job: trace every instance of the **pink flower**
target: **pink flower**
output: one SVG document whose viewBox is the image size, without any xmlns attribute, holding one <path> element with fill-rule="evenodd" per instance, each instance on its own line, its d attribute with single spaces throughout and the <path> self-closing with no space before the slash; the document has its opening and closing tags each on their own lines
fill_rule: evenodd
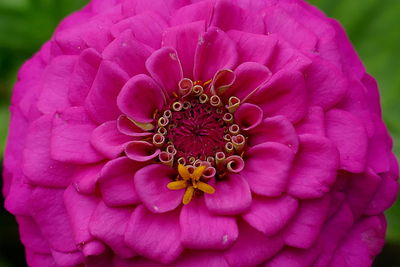
<svg viewBox="0 0 400 267">
<path fill-rule="evenodd" d="M 368 75 L 339 24 L 327 18 L 318 10 L 299 0 L 232 1 L 148 0 L 98 0 L 63 21 L 52 38 L 20 71 L 11 104 L 12 118 L 5 160 L 4 189 L 7 210 L 16 215 L 29 266 L 39 266 L 180 266 L 369 266 L 383 245 L 386 225 L 383 213 L 396 200 L 398 169 L 387 130 L 382 121 L 376 81 Z"/>
</svg>

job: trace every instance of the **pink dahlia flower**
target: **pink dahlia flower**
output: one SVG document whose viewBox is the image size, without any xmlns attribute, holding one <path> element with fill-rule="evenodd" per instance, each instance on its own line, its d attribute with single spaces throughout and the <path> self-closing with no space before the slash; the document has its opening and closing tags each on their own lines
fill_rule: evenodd
<svg viewBox="0 0 400 267">
<path fill-rule="evenodd" d="M 301 0 L 223 0 L 213 1 L 179 0 L 98 0 L 63 21 L 50 41 L 22 67 L 14 91 L 11 108 L 12 117 L 5 159 L 4 188 L 7 209 L 17 217 L 28 263 L 31 267 L 62 266 L 208 266 L 213 267 L 236 266 L 369 266 L 383 245 L 386 225 L 383 213 L 396 199 L 398 170 L 395 158 L 391 151 L 392 142 L 382 121 L 376 81 L 368 75 L 339 24 Z"/>
</svg>

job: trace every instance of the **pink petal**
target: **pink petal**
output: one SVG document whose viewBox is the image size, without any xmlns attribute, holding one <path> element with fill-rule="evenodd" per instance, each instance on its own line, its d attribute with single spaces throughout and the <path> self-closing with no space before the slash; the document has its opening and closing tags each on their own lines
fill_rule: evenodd
<svg viewBox="0 0 400 267">
<path fill-rule="evenodd" d="M 215 194 L 205 194 L 204 196 L 206 205 L 209 211 L 212 213 L 220 215 L 234 215 L 239 214 L 243 212 L 249 208 L 251 204 L 251 192 L 247 181 L 240 176 L 241 175 L 233 174 L 228 176 L 225 180 L 221 180 L 214 185 L 216 189 Z"/>
<path fill-rule="evenodd" d="M 50 141 L 53 116 L 49 115 L 45 115 L 32 123 L 29 128 L 24 152 L 23 157 L 22 170 L 28 180 L 34 184 L 51 187 L 66 187 L 71 181 L 71 177 L 75 168 L 72 165 L 53 160 L 50 154 Z"/>
<path fill-rule="evenodd" d="M 212 215 L 208 210 L 201 198 L 195 198 L 187 205 L 183 206 L 180 216 L 181 240 L 182 243 L 185 247 L 195 249 L 217 249 L 215 250 L 225 249 L 231 245 L 238 238 L 238 230 L 235 218 L 231 217 Z"/>
<path fill-rule="evenodd" d="M 277 73 L 284 70 L 287 71 L 295 71 L 304 72 L 311 64 L 313 61 L 306 56 L 297 49 L 293 48 L 293 46 L 284 41 L 282 38 L 279 38 L 279 42 L 276 43 L 275 48 L 273 52 L 273 56 L 266 65 L 273 73 Z"/>
<path fill-rule="evenodd" d="M 209 25 L 212 16 L 214 5 L 213 1 L 202 1 L 188 5 L 186 5 L 176 11 L 171 18 L 170 24 L 173 26 L 179 25 L 179 26 L 188 24 L 193 22 L 202 21 L 206 22 L 202 24 Z"/>
<path fill-rule="evenodd" d="M 284 237 L 285 243 L 290 246 L 304 249 L 308 249 L 312 246 L 319 236 L 321 230 L 327 215 L 330 202 L 329 194 L 324 197 L 319 199 L 303 201 L 300 205 L 300 208 L 292 222 L 285 230 Z"/>
<path fill-rule="evenodd" d="M 110 44 L 103 52 L 103 59 L 111 61 L 115 63 L 126 73 L 131 77 L 138 74 L 144 73 L 146 72 L 145 65 L 145 60 L 149 57 L 151 53 L 150 49 L 145 46 L 135 38 L 130 30 L 127 30 L 122 33 L 112 42 Z"/>
<path fill-rule="evenodd" d="M 367 146 L 367 137 L 365 129 L 361 121 L 348 112 L 341 110 L 330 110 L 326 115 L 325 119 L 326 123 L 326 130 L 328 138 L 334 142 L 340 153 L 340 168 L 352 172 L 361 172 L 365 169 Z"/>
<path fill-rule="evenodd" d="M 121 21 L 116 24 L 111 28 L 112 34 L 116 37 L 120 36 L 122 32 L 126 31 L 127 29 L 131 30 L 133 35 L 139 42 L 149 46 L 154 49 L 160 48 L 162 35 L 166 28 L 167 28 L 167 24 L 162 17 L 160 17 L 156 12 L 149 12 L 141 13 L 134 16 L 130 16 L 126 19 Z"/>
<path fill-rule="evenodd" d="M 164 47 L 154 52 L 146 62 L 146 67 L 149 72 L 154 80 L 159 84 L 160 84 L 164 91 L 170 96 L 175 92 L 177 92 L 178 86 L 179 81 L 183 78 L 183 73 L 181 64 L 175 49 L 171 47 Z M 164 71 L 168 69 L 168 72 Z"/>
<path fill-rule="evenodd" d="M 221 253 L 209 251 L 186 251 L 188 252 L 183 252 L 182 254 L 176 262 L 174 262 L 173 266 L 176 267 L 205 267 L 203 266 L 212 267 L 229 267 L 229 265 Z M 159 266 L 155 266 L 153 267 L 157 267 Z"/>
<path fill-rule="evenodd" d="M 289 148 L 281 144 L 273 142 L 268 142 L 266 143 L 260 144 L 249 149 L 246 154 L 245 167 L 241 174 L 248 182 L 252 191 L 257 194 L 274 197 L 282 194 L 286 188 L 289 177 L 290 166 L 294 157 L 294 152 Z"/>
<path fill-rule="evenodd" d="M 57 265 L 54 260 L 51 254 L 46 254 L 38 253 L 30 249 L 26 249 L 26 260 L 28 265 L 32 267 L 41 267 L 43 266 L 56 267 Z"/>
<path fill-rule="evenodd" d="M 24 216 L 18 216 L 16 217 L 18 224 L 21 241 L 28 249 L 32 249 L 33 251 L 46 254 L 50 252 L 50 248 L 48 242 L 42 234 L 39 227 L 33 219 L 32 217 Z"/>
<path fill-rule="evenodd" d="M 295 152 L 297 152 L 299 144 L 298 138 L 295 130 L 292 124 L 283 116 L 278 115 L 278 116 L 267 118 L 263 120 L 259 126 L 249 131 L 249 145 L 252 146 L 267 142 L 275 142 L 280 143 L 290 148 Z"/>
<path fill-rule="evenodd" d="M 144 123 L 148 123 L 153 121 L 153 115 L 156 110 L 160 110 L 163 106 L 165 102 L 165 98 L 161 88 L 159 87 L 153 79 L 143 74 L 139 74 L 130 79 L 122 89 L 119 95 L 117 100 L 118 106 L 122 112 L 132 119 L 138 122 Z"/>
<path fill-rule="evenodd" d="M 100 162 L 102 163 L 81 166 L 77 167 L 73 176 L 72 177 L 73 185 L 75 188 L 79 193 L 91 195 L 95 193 L 96 189 L 96 185 L 100 172 L 103 167 L 105 163 L 106 162 Z"/>
<path fill-rule="evenodd" d="M 335 255 L 335 251 L 341 241 L 349 231 L 354 221 L 352 213 L 350 208 L 345 203 L 333 217 L 328 220 L 324 226 L 321 232 L 325 234 L 320 236 L 320 240 L 321 246 L 324 252 L 323 254 L 319 256 L 315 263 L 314 262 L 315 267 L 323 267 L 327 266 Z"/>
<path fill-rule="evenodd" d="M 110 121 L 104 123 L 96 128 L 92 133 L 91 139 L 91 143 L 95 149 L 101 153 L 108 158 L 115 158 L 120 155 L 123 151 L 127 143 L 133 139 L 128 136 L 121 133 L 117 128 L 117 121 Z"/>
<path fill-rule="evenodd" d="M 306 85 L 309 91 L 310 101 L 310 105 L 321 106 L 326 110 L 331 108 L 341 100 L 346 92 L 348 86 L 347 81 L 345 76 L 340 69 L 333 64 L 328 61 L 324 61 L 319 57 L 314 57 L 313 62 L 307 70 L 306 74 Z"/>
<path fill-rule="evenodd" d="M 303 51 L 312 51 L 316 47 L 317 43 L 317 38 L 314 33 L 309 30 L 287 13 L 280 7 L 274 6 L 273 8 L 269 8 L 264 11 L 266 15 L 264 19 L 266 30 L 266 32 L 274 33 L 279 34 L 279 36 L 292 44 L 297 48 Z"/>
<path fill-rule="evenodd" d="M 13 176 L 10 183 L 5 201 L 4 205 L 7 211 L 13 214 L 18 215 L 31 216 L 31 211 L 29 206 L 30 198 L 32 191 L 35 187 L 28 184 L 24 178 L 22 174 L 18 176 Z"/>
<path fill-rule="evenodd" d="M 227 32 L 228 36 L 236 43 L 239 56 L 239 62 L 256 62 L 262 65 L 266 65 L 267 61 L 268 63 L 272 57 L 277 41 L 277 36 L 273 34 L 271 35 L 267 35 L 255 34 L 242 31 L 232 30 Z"/>
<path fill-rule="evenodd" d="M 45 114 L 50 114 L 57 111 L 61 111 L 65 109 L 70 106 L 68 99 L 68 82 L 70 78 L 71 73 L 73 70 L 74 65 L 77 60 L 77 56 L 60 56 L 55 59 L 47 66 L 45 71 L 43 74 L 43 79 L 42 90 L 37 103 L 38 109 Z"/>
<path fill-rule="evenodd" d="M 335 255 L 332 260 L 331 265 L 332 267 L 351 266 L 355 266 L 359 267 L 364 266 L 372 266 L 373 260 L 375 257 L 381 250 L 384 244 L 386 228 L 385 219 L 382 217 L 375 216 L 373 217 L 366 217 L 359 221 L 351 230 L 343 241 L 339 248 L 337 248 Z"/>
<path fill-rule="evenodd" d="M 182 66 L 184 77 L 191 78 L 193 77 L 193 73 L 194 59 L 196 49 L 198 41 L 201 35 L 205 30 L 205 25 L 204 21 L 195 21 L 197 22 L 190 23 L 168 28 L 165 31 L 163 35 L 163 46 L 170 46 L 175 48 L 177 52 Z"/>
<path fill-rule="evenodd" d="M 265 263 L 264 267 L 286 267 L 288 266 L 295 267 L 312 266 L 313 263 L 319 255 L 320 252 L 317 246 L 307 250 L 294 248 L 290 247 L 286 247 L 273 258 Z"/>
<path fill-rule="evenodd" d="M 261 122 L 263 118 L 263 111 L 257 106 L 252 104 L 246 103 L 244 103 L 238 108 L 234 114 L 235 121 L 241 128 L 241 129 L 245 131 L 249 131 L 253 129 L 258 126 Z"/>
<path fill-rule="evenodd" d="M 288 193 L 298 198 L 319 198 L 329 192 L 332 185 L 335 181 L 339 164 L 339 159 L 338 152 L 336 148 L 329 139 L 315 135 L 299 135 L 300 147 L 294 161 L 290 176 L 291 177 L 288 189 Z"/>
<path fill-rule="evenodd" d="M 376 193 L 370 203 L 365 213 L 369 215 L 376 215 L 381 213 L 387 209 L 396 201 L 399 188 L 398 182 L 387 176 L 383 176 L 382 181 L 378 188 Z"/>
<path fill-rule="evenodd" d="M 132 257 L 136 255 L 129 246 L 125 243 L 124 239 L 125 231 L 133 210 L 132 208 L 119 208 L 115 207 L 111 208 L 106 205 L 102 202 L 100 202 L 94 212 L 90 219 L 89 226 L 89 230 L 92 235 L 104 242 L 120 257 Z"/>
<path fill-rule="evenodd" d="M 149 211 L 142 205 L 136 208 L 128 224 L 125 234 L 125 241 L 139 254 L 156 261 L 166 264 L 175 260 L 181 253 L 183 249 L 179 241 L 181 233 L 179 227 L 179 213 L 176 211 L 159 214 L 155 214 Z"/>
<path fill-rule="evenodd" d="M 84 261 L 84 256 L 81 251 L 65 252 L 54 250 L 52 250 L 51 252 L 54 260 L 58 267 L 59 266 L 76 266 L 82 264 Z"/>
<path fill-rule="evenodd" d="M 242 216 L 250 225 L 267 236 L 272 236 L 276 234 L 285 227 L 296 214 L 298 207 L 298 201 L 290 196 L 284 196 L 279 198 L 264 198 L 258 197 L 254 198 L 250 210 Z"/>
<path fill-rule="evenodd" d="M 271 73 L 269 69 L 263 65 L 255 62 L 245 62 L 238 66 L 234 71 L 236 77 L 235 82 L 230 88 L 226 91 L 225 96 L 235 96 L 239 98 L 243 101 L 263 84 L 270 79 Z"/>
<path fill-rule="evenodd" d="M 103 60 L 100 66 L 96 77 L 90 90 L 85 102 L 85 106 L 92 119 L 94 119 L 98 124 L 108 121 L 116 119 L 121 113 L 116 104 L 117 96 L 121 89 L 129 78 L 128 74 L 124 71 L 115 63 L 107 60 Z"/>
<path fill-rule="evenodd" d="M 304 77 L 302 73 L 295 71 L 282 71 L 272 76 L 271 80 L 259 90 L 255 92 L 248 98 L 247 102 L 255 104 L 262 108 L 265 116 L 271 116 L 282 115 L 288 118 L 292 122 L 297 122 L 303 118 L 307 111 L 307 95 L 304 81 Z"/>
<path fill-rule="evenodd" d="M 382 182 L 382 178 L 371 170 L 369 170 L 362 174 L 348 174 L 347 178 L 349 182 L 347 189 L 347 196 L 346 201 L 352 210 L 353 214 L 356 219 L 363 215 L 366 209 L 369 205 L 378 189 L 381 182 Z"/>
<path fill-rule="evenodd" d="M 117 127 L 119 131 L 120 132 L 126 135 L 133 137 L 142 137 L 152 135 L 152 133 L 151 132 L 147 132 L 140 128 L 130 119 L 126 116 L 124 115 L 120 115 L 117 121 Z"/>
<path fill-rule="evenodd" d="M 132 141 L 126 145 L 125 152 L 128 157 L 129 158 L 135 161 L 143 162 L 148 161 L 156 157 L 160 154 L 160 149 L 157 148 L 152 144 L 145 141 Z"/>
<path fill-rule="evenodd" d="M 210 26 L 214 26 L 219 28 L 226 32 L 227 31 L 233 29 L 240 29 L 242 30 L 260 34 L 264 34 L 265 30 L 263 19 L 263 16 L 257 13 L 257 9 L 244 9 L 239 6 L 240 4 L 236 2 L 235 3 L 229 0 L 220 0 L 215 2 L 212 19 L 211 18 Z"/>
<path fill-rule="evenodd" d="M 249 266 L 258 266 L 262 263 L 269 259 L 279 251 L 283 248 L 283 242 L 280 236 L 277 236 L 270 238 L 266 236 L 249 225 L 242 221 L 239 225 L 239 236 L 234 245 L 225 252 L 224 256 L 230 266 L 234 267 Z"/>
<path fill-rule="evenodd" d="M 134 178 L 136 191 L 140 199 L 149 210 L 155 213 L 161 213 L 173 210 L 181 204 L 184 192 L 184 190 L 171 190 L 167 188 L 167 184 L 172 181 L 176 176 L 175 170 L 165 165 L 157 164 L 151 164 L 137 171 Z"/>
<path fill-rule="evenodd" d="M 135 204 L 140 202 L 134 186 L 134 174 L 144 165 L 141 163 L 135 162 L 131 160 L 126 157 L 121 157 L 116 159 L 109 161 L 104 167 L 101 172 L 98 182 L 102 197 L 103 201 L 109 206 L 119 206 L 130 205 Z"/>
<path fill-rule="evenodd" d="M 79 194 L 73 186 L 69 186 L 64 192 L 64 202 L 66 210 L 70 219 L 71 226 L 76 244 L 82 246 L 93 239 L 88 229 L 90 219 L 94 211 L 98 204 L 99 200 L 95 196 L 91 196 L 83 195 Z"/>
<path fill-rule="evenodd" d="M 51 154 L 54 159 L 65 162 L 82 164 L 83 163 L 92 163 L 97 162 L 104 158 L 104 157 L 93 148 L 90 142 L 92 133 L 96 127 L 95 123 L 88 117 L 84 108 L 82 107 L 72 107 L 59 114 L 56 114 L 53 121 L 53 126 L 51 138 Z"/>
<path fill-rule="evenodd" d="M 32 215 L 33 218 L 39 227 L 41 232 L 52 248 L 61 252 L 71 252 L 77 250 L 75 242 L 73 238 L 73 234 L 68 215 L 63 202 L 63 196 L 64 190 L 43 188 L 37 187 L 33 192 L 31 196 L 30 203 Z"/>
<path fill-rule="evenodd" d="M 298 134 L 310 134 L 322 136 L 325 136 L 325 116 L 324 112 L 322 108 L 318 106 L 313 106 L 309 108 L 308 112 L 301 122 L 299 122 L 296 126 L 296 130 Z"/>
<path fill-rule="evenodd" d="M 101 60 L 101 56 L 96 50 L 92 48 L 88 48 L 81 53 L 78 58 L 72 72 L 71 77 L 69 84 L 69 90 L 68 92 L 69 100 L 73 106 L 83 106 L 86 98 L 92 85 L 97 73 Z"/>
<path fill-rule="evenodd" d="M 195 54 L 194 71 L 194 79 L 197 80 L 207 81 L 212 78 L 217 71 L 221 69 L 232 69 L 236 66 L 238 54 L 234 42 L 222 31 L 214 27 L 210 27 L 200 38 L 197 46 Z"/>
</svg>

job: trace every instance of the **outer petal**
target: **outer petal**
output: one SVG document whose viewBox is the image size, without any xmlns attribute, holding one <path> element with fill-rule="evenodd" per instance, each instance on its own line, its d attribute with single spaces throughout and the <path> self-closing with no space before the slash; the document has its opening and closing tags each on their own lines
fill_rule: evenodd
<svg viewBox="0 0 400 267">
<path fill-rule="evenodd" d="M 132 140 L 132 138 L 119 132 L 117 128 L 117 121 L 110 121 L 104 123 L 96 128 L 93 132 L 91 138 L 91 144 L 101 153 L 108 158 L 115 158 L 120 155 L 123 151 L 127 143 Z"/>
<path fill-rule="evenodd" d="M 163 35 L 163 46 L 171 46 L 175 48 L 177 52 L 182 66 L 184 77 L 191 78 L 193 77 L 193 70 L 195 54 L 196 49 L 199 39 L 201 35 L 205 30 L 205 21 L 198 21 L 192 23 L 180 25 L 166 29 Z"/>
<path fill-rule="evenodd" d="M 325 136 L 325 116 L 324 112 L 322 108 L 318 106 L 313 106 L 311 107 L 310 107 L 307 114 L 302 121 L 299 122 L 296 126 L 296 130 L 298 134 L 310 134 L 322 136 Z"/>
<path fill-rule="evenodd" d="M 334 142 L 338 149 L 340 154 L 340 168 L 352 172 L 361 172 L 365 169 L 367 146 L 367 136 L 366 131 L 362 123 L 358 119 L 348 112 L 341 110 L 332 110 L 326 113 L 326 127 L 327 137 Z"/>
<path fill-rule="evenodd" d="M 267 142 L 276 142 L 285 145 L 290 148 L 295 152 L 298 150 L 299 142 L 295 129 L 291 123 L 283 116 L 278 115 L 278 116 L 267 118 L 262 121 L 259 126 L 249 131 L 249 145 L 252 146 Z"/>
<path fill-rule="evenodd" d="M 295 216 L 298 209 L 298 201 L 290 196 L 283 196 L 283 197 L 272 199 L 274 198 L 265 198 L 255 197 L 252 203 L 251 208 L 248 212 L 243 215 L 243 218 L 254 228 L 268 236 L 272 236 L 276 234 L 287 225 L 294 216 Z"/>
<path fill-rule="evenodd" d="M 101 60 L 101 56 L 96 50 L 92 48 L 88 48 L 81 53 L 78 58 L 73 70 L 69 84 L 69 90 L 68 92 L 69 100 L 73 106 L 83 106 L 88 93 L 92 85 L 97 73 Z"/>
<path fill-rule="evenodd" d="M 160 87 L 156 84 L 154 80 L 147 76 L 143 74 L 139 74 L 130 79 L 127 83 L 122 89 L 119 95 L 117 100 L 118 106 L 122 112 L 137 122 L 146 123 L 152 122 L 154 113 L 157 109 L 160 110 L 163 106 L 165 102 L 165 98 Z"/>
<path fill-rule="evenodd" d="M 291 171 L 288 193 L 298 198 L 316 198 L 321 197 L 329 191 L 331 186 L 335 181 L 339 164 L 339 158 L 337 150 L 330 140 L 316 135 L 299 135 L 300 147 L 293 164 L 293 167 Z"/>
<path fill-rule="evenodd" d="M 268 142 L 253 147 L 248 150 L 245 161 L 246 163 L 245 167 L 241 174 L 247 181 L 249 184 L 251 189 L 254 193 L 266 196 L 279 196 L 286 188 L 289 177 L 290 166 L 294 157 L 294 152 L 288 147 L 278 143 Z"/>
<path fill-rule="evenodd" d="M 238 230 L 235 218 L 213 215 L 209 212 L 201 198 L 195 198 L 187 205 L 183 207 L 180 215 L 181 241 L 184 246 L 188 248 L 199 249 L 225 249 L 231 245 L 238 238 Z"/>
<path fill-rule="evenodd" d="M 45 115 L 32 123 L 28 130 L 28 133 L 23 158 L 22 169 L 28 180 L 34 184 L 52 187 L 63 187 L 68 185 L 71 181 L 71 177 L 75 168 L 72 165 L 53 160 L 50 154 L 50 141 L 53 116 L 49 115 Z"/>
<path fill-rule="evenodd" d="M 99 162 L 101 163 L 88 165 L 80 166 L 76 169 L 74 174 L 72 177 L 73 185 L 75 188 L 79 193 L 91 195 L 95 193 L 96 189 L 96 185 L 100 172 L 103 167 L 105 163 L 103 162 Z"/>
<path fill-rule="evenodd" d="M 368 217 L 361 220 L 353 227 L 337 250 L 332 260 L 331 265 L 333 267 L 350 266 L 359 267 L 372 265 L 374 257 L 380 252 L 384 244 L 384 240 L 386 225 L 384 217 L 374 216 L 376 217 Z"/>
<path fill-rule="evenodd" d="M 382 178 L 375 173 L 369 169 L 366 173 L 360 174 L 348 174 L 345 178 L 349 179 L 349 181 L 346 201 L 353 212 L 354 218 L 358 219 L 363 214 L 375 195 L 382 180 Z"/>
<path fill-rule="evenodd" d="M 142 205 L 136 208 L 130 220 L 125 233 L 125 240 L 134 250 L 140 254 L 156 261 L 159 261 L 163 263 L 169 263 L 175 260 L 179 256 L 183 249 L 179 242 L 180 236 L 180 231 L 178 223 L 179 216 L 177 211 L 159 214 L 155 214 L 149 211 Z"/>
<path fill-rule="evenodd" d="M 134 185 L 134 176 L 136 171 L 143 167 L 142 163 L 132 161 L 126 157 L 121 157 L 108 162 L 104 167 L 101 172 L 98 182 L 100 190 L 102 194 L 102 198 L 105 203 L 109 206 L 119 206 L 130 205 L 135 204 L 140 202 L 136 191 Z"/>
<path fill-rule="evenodd" d="M 233 174 L 226 179 L 215 184 L 216 190 L 214 194 L 205 194 L 204 196 L 206 205 L 209 211 L 215 214 L 224 215 L 232 215 L 239 214 L 243 212 L 249 208 L 251 204 L 251 192 L 247 181 L 240 176 L 241 175 Z"/>
<path fill-rule="evenodd" d="M 50 65 L 47 66 L 46 70 L 43 75 L 43 80 L 42 91 L 39 98 L 37 103 L 38 109 L 42 112 L 46 114 L 50 114 L 57 111 L 61 111 L 70 106 L 68 99 L 68 82 L 72 71 L 75 63 L 77 60 L 77 56 L 61 56 L 53 60 Z"/>
<path fill-rule="evenodd" d="M 235 41 L 237 46 L 239 57 L 239 62 L 256 62 L 262 65 L 266 65 L 270 60 L 273 55 L 274 50 L 278 39 L 276 35 L 265 35 L 249 33 L 241 31 L 232 30 L 227 32 L 228 36 Z"/>
<path fill-rule="evenodd" d="M 69 216 L 71 225 L 74 235 L 75 242 L 82 247 L 84 254 L 86 252 L 85 248 L 90 246 L 90 242 L 94 239 L 89 232 L 88 228 L 89 226 L 89 221 L 99 201 L 96 197 L 92 196 L 83 195 L 79 194 L 73 186 L 69 186 L 64 192 L 64 203 Z M 105 249 L 104 245 L 101 246 L 97 248 L 96 251 L 89 251 L 94 254 L 91 255 L 97 255 L 103 253 Z"/>
<path fill-rule="evenodd" d="M 16 217 L 19 227 L 19 232 L 22 243 L 29 249 L 31 249 L 36 252 L 45 254 L 50 252 L 50 248 L 48 242 L 42 234 L 39 227 L 33 219 L 32 217 L 24 216 L 18 216 Z"/>
<path fill-rule="evenodd" d="M 205 267 L 203 266 L 212 267 L 229 267 L 229 265 L 222 255 L 221 254 L 221 253 L 209 251 L 189 251 L 185 253 L 182 253 L 182 254 L 179 258 L 172 266 L 177 267 L 188 267 L 186 266 L 195 267 Z M 155 266 L 153 267 L 157 267 L 159 266 Z"/>
<path fill-rule="evenodd" d="M 198 44 L 195 55 L 194 70 L 194 79 L 199 80 L 206 81 L 213 78 L 214 74 L 221 69 L 231 69 L 236 66 L 238 54 L 234 42 L 222 31 L 214 27 L 210 27 L 200 38 Z"/>
<path fill-rule="evenodd" d="M 159 164 L 153 164 L 145 167 L 136 172 L 135 177 L 135 187 L 140 199 L 149 210 L 155 213 L 161 213 L 173 210 L 181 204 L 184 192 L 184 190 L 171 190 L 167 188 L 167 184 L 172 181 L 176 173 L 171 167 Z"/>
<path fill-rule="evenodd" d="M 284 245 L 282 240 L 280 236 L 276 236 L 271 238 L 267 237 L 262 233 L 258 231 L 246 223 L 242 221 L 239 225 L 239 229 L 240 233 L 238 238 L 232 247 L 223 254 L 230 266 L 236 267 L 247 266 L 258 266 L 263 262 L 270 258 L 280 250 Z"/>
<path fill-rule="evenodd" d="M 111 29 L 113 36 L 117 37 L 124 31 L 128 29 L 132 31 L 132 33 L 139 42 L 147 45 L 155 49 L 159 48 L 161 44 L 161 38 L 162 34 L 167 26 L 166 22 L 159 15 L 154 12 L 145 12 L 131 17 L 131 16 L 126 19 L 121 21 L 114 25 Z"/>
<path fill-rule="evenodd" d="M 117 106 L 116 101 L 119 92 L 129 78 L 128 74 L 124 71 L 115 63 L 107 60 L 103 60 L 100 66 L 96 77 L 92 87 L 90 90 L 85 102 L 85 106 L 92 119 L 99 123 L 101 123 L 112 120 L 115 120 L 121 113 Z"/>
<path fill-rule="evenodd" d="M 146 47 L 141 43 L 133 37 L 132 31 L 127 30 L 121 34 L 104 50 L 103 55 L 103 59 L 111 61 L 115 63 L 131 77 L 138 74 L 146 72 L 145 65 L 145 60 L 149 57 L 151 53 L 150 49 Z"/>
<path fill-rule="evenodd" d="M 297 122 L 303 118 L 307 110 L 307 97 L 305 84 L 303 74 L 296 71 L 282 71 L 272 76 L 271 80 L 263 87 L 252 94 L 246 101 L 260 106 L 263 110 L 265 116 L 285 115 L 291 122 Z"/>
<path fill-rule="evenodd" d="M 136 255 L 129 246 L 125 243 L 124 238 L 125 231 L 133 210 L 132 208 L 118 208 L 116 207 L 110 208 L 101 201 L 96 208 L 90 220 L 89 225 L 89 230 L 91 234 L 99 239 L 109 245 L 116 254 L 121 257 L 132 257 Z"/>
<path fill-rule="evenodd" d="M 172 16 L 170 24 L 174 26 L 179 25 L 184 25 L 188 24 L 192 22 L 201 21 L 205 21 L 208 26 L 212 16 L 214 4 L 212 1 L 199 1 L 199 2 L 184 6 L 176 11 Z"/>
<path fill-rule="evenodd" d="M 272 7 L 264 11 L 266 15 L 264 19 L 266 30 L 268 32 L 275 33 L 279 34 L 279 36 L 292 44 L 297 48 L 303 51 L 312 51 L 316 46 L 318 40 L 314 33 L 309 30 L 300 23 L 294 18 L 287 13 L 281 8 L 277 6 Z"/>
<path fill-rule="evenodd" d="M 285 243 L 290 246 L 305 249 L 309 249 L 314 243 L 317 239 L 319 235 L 327 215 L 330 201 L 329 194 L 324 197 L 319 199 L 304 201 L 301 203 L 300 208 L 292 222 L 285 230 L 284 237 Z"/>
<path fill-rule="evenodd" d="M 51 153 L 53 158 L 60 161 L 80 164 L 85 163 L 92 163 L 97 162 L 104 158 L 104 157 L 93 148 L 90 142 L 91 136 L 96 126 L 92 120 L 88 117 L 84 108 L 82 107 L 73 107 L 60 114 L 56 114 L 53 121 L 53 126 L 51 138 Z"/>
<path fill-rule="evenodd" d="M 43 188 L 37 187 L 33 192 L 31 198 L 31 203 L 30 201 L 32 215 L 37 224 L 38 224 L 43 235 L 49 243 L 52 249 L 62 252 L 72 252 L 77 250 L 73 236 L 72 230 L 69 222 L 69 218 L 63 202 L 63 194 L 64 190 Z"/>
<path fill-rule="evenodd" d="M 306 84 L 308 89 L 310 93 L 310 99 L 311 105 L 322 106 L 325 110 L 331 108 L 340 101 L 346 92 L 347 88 L 347 81 L 343 73 L 334 65 L 328 61 L 324 61 L 317 57 L 313 57 L 313 62 L 307 70 L 306 75 Z"/>
<path fill-rule="evenodd" d="M 171 47 L 163 47 L 152 54 L 146 62 L 146 67 L 149 72 L 156 82 L 158 82 L 167 94 L 167 95 L 172 96 L 173 92 L 177 91 L 179 81 L 183 78 L 183 73 L 181 64 L 175 49 Z"/>
</svg>

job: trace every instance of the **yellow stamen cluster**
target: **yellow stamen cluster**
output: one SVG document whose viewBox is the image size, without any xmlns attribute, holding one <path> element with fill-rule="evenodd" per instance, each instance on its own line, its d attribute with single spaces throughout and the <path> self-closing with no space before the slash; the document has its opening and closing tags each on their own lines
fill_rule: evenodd
<svg viewBox="0 0 400 267">
<path fill-rule="evenodd" d="M 209 194 L 213 194 L 215 191 L 214 187 L 200 180 L 203 174 L 207 167 L 203 165 L 199 166 L 190 174 L 188 167 L 179 163 L 178 168 L 178 172 L 181 180 L 179 180 L 168 183 L 167 187 L 171 190 L 177 190 L 186 189 L 183 199 L 183 204 L 188 204 L 192 199 L 194 195 L 196 190 L 199 190 L 205 193 Z"/>
</svg>

